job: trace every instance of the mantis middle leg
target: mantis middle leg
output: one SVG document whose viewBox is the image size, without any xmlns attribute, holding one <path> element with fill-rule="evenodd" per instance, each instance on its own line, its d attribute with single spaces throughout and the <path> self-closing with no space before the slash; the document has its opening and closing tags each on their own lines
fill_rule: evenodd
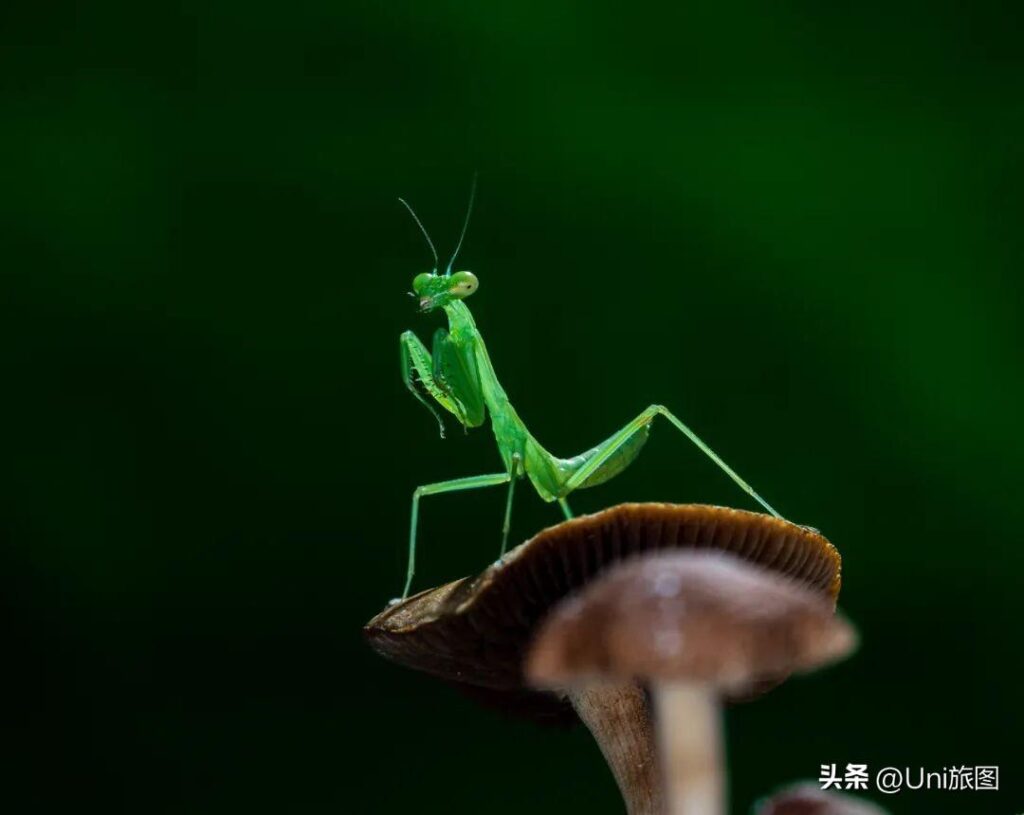
<svg viewBox="0 0 1024 815">
<path fill-rule="evenodd" d="M 419 501 L 422 496 L 475 489 L 509 483 L 514 486 L 514 478 L 510 472 L 496 474 L 475 476 L 434 483 L 417 487 L 413 494 L 406 580 L 401 599 L 405 599 L 408 595 L 415 569 L 416 543 Z M 507 502 L 503 537 L 502 552 L 503 554 L 507 538 L 512 504 L 512 485 L 510 488 Z"/>
<path fill-rule="evenodd" d="M 651 422 L 659 414 L 666 418 L 713 461 L 739 486 L 774 516 L 781 517 L 765 500 L 690 429 L 662 405 L 651 405 L 632 421 L 597 448 L 591 458 L 572 475 L 566 483 L 566 491 L 570 492 L 578 487 L 595 472 L 621 447 L 637 432 Z"/>
</svg>

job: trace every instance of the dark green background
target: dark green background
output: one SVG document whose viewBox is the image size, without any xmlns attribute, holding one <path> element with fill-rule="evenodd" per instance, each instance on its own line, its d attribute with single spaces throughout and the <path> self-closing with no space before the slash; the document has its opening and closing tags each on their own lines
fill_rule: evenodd
<svg viewBox="0 0 1024 815">
<path fill-rule="evenodd" d="M 454 243 L 473 170 L 480 170 L 480 196 L 461 262 L 482 280 L 471 304 L 508 392 L 538 437 L 562 455 L 584 450 L 655 400 L 677 411 L 789 518 L 822 528 L 845 555 L 842 605 L 863 632 L 863 649 L 847 664 L 790 684 L 727 718 L 736 813 L 783 781 L 816 777 L 820 763 L 925 766 L 1000 764 L 1003 793 L 908 792 L 886 801 L 896 813 L 1010 813 L 1024 809 L 1021 757 L 1021 483 L 1024 63 L 1015 4 L 742 2 L 704 4 L 510 3 L 18 3 L 0 9 L 3 431 L 1 488 L 5 700 L 2 808 L 15 812 L 233 813 L 618 813 L 622 805 L 586 733 L 547 732 L 482 710 L 431 680 L 382 662 L 363 645 L 359 627 L 399 590 L 410 495 L 415 484 L 495 470 L 499 462 L 487 429 L 445 440 L 399 382 L 397 334 L 412 327 L 428 340 L 439 318 L 418 316 L 406 292 L 428 254 L 395 196 L 410 198 L 445 252 Z M 631 472 L 574 500 L 581 512 L 626 500 L 750 502 L 665 424 Z M 419 588 L 479 570 L 496 556 L 503 493 L 497 490 L 424 501 Z M 524 489 L 514 519 L 517 540 L 559 517 Z"/>
</svg>

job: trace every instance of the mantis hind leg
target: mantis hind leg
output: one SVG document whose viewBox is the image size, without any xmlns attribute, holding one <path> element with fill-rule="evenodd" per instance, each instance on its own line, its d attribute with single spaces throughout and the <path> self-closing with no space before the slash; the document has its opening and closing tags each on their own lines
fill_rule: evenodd
<svg viewBox="0 0 1024 815">
<path fill-rule="evenodd" d="M 781 517 L 763 498 L 688 427 L 662 405 L 651 405 L 623 428 L 588 454 L 587 460 L 567 481 L 564 488 L 566 494 L 581 486 L 607 463 L 621 447 L 629 443 L 635 434 L 648 426 L 658 414 L 667 419 L 713 461 L 742 489 L 774 516 Z"/>
<path fill-rule="evenodd" d="M 408 597 L 415 569 L 416 543 L 418 519 L 419 500 L 422 496 L 439 494 L 480 488 L 499 485 L 508 482 L 513 476 L 508 472 L 498 474 L 475 476 L 434 483 L 417 487 L 413 494 L 409 540 L 406 578 L 401 599 Z M 511 493 L 507 508 L 507 515 L 511 508 Z"/>
</svg>

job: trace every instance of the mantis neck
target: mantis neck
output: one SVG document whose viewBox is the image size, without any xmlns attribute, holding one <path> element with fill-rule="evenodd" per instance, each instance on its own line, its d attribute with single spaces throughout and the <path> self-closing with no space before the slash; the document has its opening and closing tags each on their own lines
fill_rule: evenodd
<svg viewBox="0 0 1024 815">
<path fill-rule="evenodd" d="M 467 332 L 476 332 L 477 330 L 475 322 L 470 311 L 464 302 L 460 300 L 454 300 L 443 306 L 443 307 L 449 323 L 449 330 L 453 337 L 459 338 L 458 336 Z"/>
</svg>

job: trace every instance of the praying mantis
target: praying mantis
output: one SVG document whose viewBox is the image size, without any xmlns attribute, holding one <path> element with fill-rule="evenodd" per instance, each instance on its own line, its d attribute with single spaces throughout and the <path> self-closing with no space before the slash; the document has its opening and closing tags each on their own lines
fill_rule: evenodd
<svg viewBox="0 0 1024 815">
<path fill-rule="evenodd" d="M 413 493 L 408 548 L 407 570 L 402 598 L 408 597 L 415 570 L 419 501 L 426 496 L 508 484 L 499 558 L 507 549 L 515 483 L 526 476 L 542 500 L 558 502 L 567 520 L 573 517 L 566 498 L 576 490 L 600 485 L 622 472 L 637 458 L 649 435 L 651 423 L 659 414 L 670 422 L 774 517 L 781 517 L 763 498 L 691 430 L 664 406 L 653 404 L 600 444 L 571 458 L 558 458 L 540 444 L 517 413 L 499 381 L 482 336 L 464 300 L 478 290 L 479 280 L 471 271 L 451 272 L 466 234 L 477 186 L 474 180 L 460 239 L 443 273 L 439 272 L 439 256 L 425 227 L 405 199 L 398 200 L 409 211 L 433 253 L 434 268 L 413 278 L 411 296 L 417 299 L 421 313 L 443 310 L 449 327 L 436 329 L 431 350 L 409 329 L 400 336 L 402 378 L 408 390 L 437 418 L 443 438 L 445 424 L 432 401 L 454 416 L 465 429 L 480 427 L 489 418 L 503 466 L 497 473 L 459 478 L 418 486 Z"/>
</svg>

